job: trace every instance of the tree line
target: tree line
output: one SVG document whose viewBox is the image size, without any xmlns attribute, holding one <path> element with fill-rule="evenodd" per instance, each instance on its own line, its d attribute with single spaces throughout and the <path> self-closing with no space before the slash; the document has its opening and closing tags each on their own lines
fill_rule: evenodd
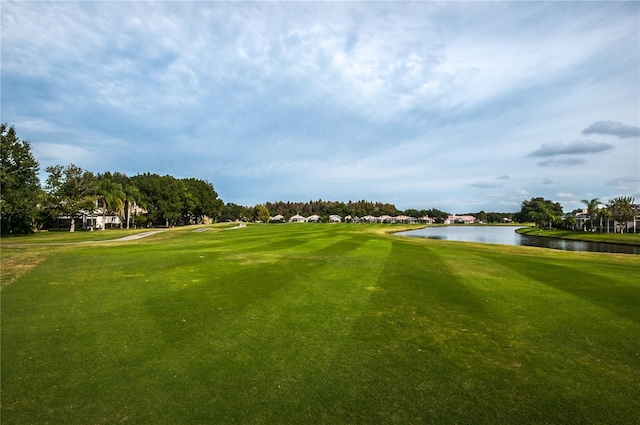
<svg viewBox="0 0 640 425">
<path fill-rule="evenodd" d="M 268 202 L 254 206 L 243 206 L 230 203 L 223 206 L 220 216 L 222 220 L 267 221 L 269 216 L 281 215 L 287 220 L 291 217 L 298 214 L 307 217 L 313 215 L 317 215 L 324 219 L 334 214 L 343 217 L 349 216 L 356 217 L 390 215 L 388 216 L 409 215 L 415 217 L 421 217 L 425 216 L 434 217 L 443 221 L 450 214 L 436 209 L 426 209 L 418 210 L 414 209 L 402 210 L 397 209 L 395 205 L 389 203 L 375 202 L 364 200 L 343 202 L 339 201 L 325 201 L 320 199 L 304 202 L 279 201 L 273 202 Z"/>
<path fill-rule="evenodd" d="M 353 202 L 329 201 L 287 202 L 279 201 L 251 206 L 243 206 L 232 203 L 225 204 L 208 181 L 192 178 L 178 179 L 171 176 L 146 173 L 131 177 L 119 172 L 92 173 L 73 164 L 46 167 L 47 177 L 42 187 L 38 177 L 39 165 L 32 153 L 30 143 L 19 139 L 13 126 L 1 123 L 0 174 L 0 214 L 2 234 L 30 233 L 35 229 L 58 227 L 62 217 L 73 226 L 78 215 L 103 215 L 103 227 L 107 215 L 121 217 L 125 226 L 169 226 L 202 223 L 209 221 L 268 221 L 270 217 L 281 215 L 287 219 L 297 214 L 305 216 L 317 215 L 324 219 L 333 214 L 356 217 L 388 215 L 392 216 L 405 215 L 418 218 L 428 216 L 442 223 L 451 214 L 434 208 L 398 210 L 394 204 L 361 200 Z M 486 223 L 502 222 L 506 219 L 521 223 L 532 222 L 542 228 L 560 227 L 575 228 L 575 214 L 563 214 L 561 204 L 539 197 L 523 201 L 519 213 L 478 212 L 469 214 Z M 609 219 L 621 224 L 631 221 L 638 212 L 633 197 L 620 196 L 603 205 L 598 199 L 584 200 L 589 217 L 588 222 L 591 231 L 609 231 Z M 621 232 L 625 228 L 618 226 Z"/>
<path fill-rule="evenodd" d="M 534 222 L 538 228 L 563 228 L 573 230 L 588 230 L 594 232 L 621 232 L 630 231 L 627 227 L 629 222 L 634 222 L 633 231 L 638 231 L 635 227 L 635 217 L 640 214 L 640 209 L 632 196 L 618 196 L 604 203 L 597 198 L 580 201 L 586 205 L 584 209 L 576 209 L 567 214 L 563 213 L 562 206 L 558 203 L 538 197 L 523 201 L 519 212 L 513 215 L 513 220 L 517 222 Z M 576 228 L 577 223 L 576 214 L 584 212 L 586 209 L 587 216 L 581 229 Z M 613 229 L 610 224 L 612 219 L 614 221 Z"/>
<path fill-rule="evenodd" d="M 46 167 L 47 177 L 42 187 L 38 177 L 39 165 L 32 153 L 30 143 L 19 139 L 13 126 L 1 123 L 0 176 L 0 213 L 2 234 L 31 233 L 34 229 L 55 228 L 62 222 L 70 226 L 70 230 L 74 230 L 76 217 L 83 215 L 93 217 L 102 215 L 103 230 L 106 216 L 120 216 L 128 229 L 131 225 L 140 226 L 162 225 L 167 226 L 201 223 L 210 218 L 217 218 L 223 204 L 210 182 L 193 178 L 178 179 L 172 176 L 147 173 L 131 177 L 119 172 L 93 173 L 73 164 Z"/>
</svg>

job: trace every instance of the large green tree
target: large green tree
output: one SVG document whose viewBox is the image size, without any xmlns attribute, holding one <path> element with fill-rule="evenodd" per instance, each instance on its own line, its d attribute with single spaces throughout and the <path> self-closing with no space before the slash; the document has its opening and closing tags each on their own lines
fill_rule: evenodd
<svg viewBox="0 0 640 425">
<path fill-rule="evenodd" d="M 141 197 L 146 206 L 148 213 L 148 217 L 152 224 L 164 223 L 167 226 L 176 224 L 180 218 L 185 208 L 185 203 L 187 200 L 187 191 L 185 183 L 171 176 L 162 176 L 155 174 L 146 173 L 132 177 L 131 181 L 139 190 L 142 196 Z"/>
<path fill-rule="evenodd" d="M 14 127 L 6 124 L 0 124 L 1 139 L 0 152 L 0 206 L 1 229 L 2 234 L 28 233 L 32 232 L 36 214 L 38 199 L 41 192 L 40 183 L 38 177 L 39 165 L 32 154 L 30 143 L 19 139 L 16 134 Z"/>
<path fill-rule="evenodd" d="M 238 220 L 245 221 L 251 219 L 254 214 L 246 207 L 232 203 L 227 203 L 221 207 L 220 218 L 223 221 L 233 221 Z"/>
<path fill-rule="evenodd" d="M 256 219 L 260 221 L 265 223 L 269 222 L 270 218 L 270 215 L 268 210 L 264 205 L 260 204 L 255 207 L 256 215 Z"/>
<path fill-rule="evenodd" d="M 551 229 L 552 225 L 561 222 L 563 214 L 562 207 L 559 203 L 558 204 L 540 197 L 530 199 L 522 202 L 521 208 L 520 212 L 514 214 L 514 221 L 521 222 L 534 222 L 538 227 L 542 228 L 547 227 Z"/>
<path fill-rule="evenodd" d="M 53 219 L 63 217 L 67 217 L 71 219 L 70 231 L 75 230 L 74 221 L 77 215 L 81 212 L 93 212 L 95 208 L 94 183 L 95 178 L 93 174 L 73 164 L 71 164 L 65 167 L 60 165 L 47 167 L 46 170 L 48 174 L 45 184 L 45 188 L 47 195 L 45 209 L 49 217 Z"/>
<path fill-rule="evenodd" d="M 212 184 L 206 181 L 193 178 L 189 178 L 180 180 L 186 185 L 188 203 L 185 201 L 185 207 L 189 207 L 183 212 L 189 222 L 202 222 L 207 217 L 212 220 L 216 220 L 220 213 L 223 202 L 219 199 Z"/>
</svg>

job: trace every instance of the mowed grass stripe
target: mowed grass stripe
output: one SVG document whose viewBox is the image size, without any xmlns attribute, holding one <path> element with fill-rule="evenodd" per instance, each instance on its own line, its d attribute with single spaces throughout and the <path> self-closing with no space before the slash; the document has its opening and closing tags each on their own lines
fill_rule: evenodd
<svg viewBox="0 0 640 425">
<path fill-rule="evenodd" d="M 469 423 L 634 423 L 638 409 L 640 332 L 634 307 L 639 260 L 628 257 L 563 253 L 389 237 L 375 233 L 385 226 L 308 225 L 257 226 L 218 232 L 176 232 L 167 238 L 129 245 L 61 248 L 2 290 L 2 423 Z"/>
</svg>

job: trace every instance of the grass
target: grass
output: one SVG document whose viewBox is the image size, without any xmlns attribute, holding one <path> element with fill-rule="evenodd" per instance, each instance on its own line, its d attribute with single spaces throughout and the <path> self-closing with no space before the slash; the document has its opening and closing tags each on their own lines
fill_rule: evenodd
<svg viewBox="0 0 640 425">
<path fill-rule="evenodd" d="M 640 234 L 636 233 L 598 233 L 584 232 L 569 230 L 560 230 L 556 229 L 552 230 L 545 230 L 534 227 L 524 228 L 518 230 L 518 233 L 536 236 L 566 239 L 605 243 L 623 244 L 640 246 Z"/>
<path fill-rule="evenodd" d="M 640 401 L 640 260 L 638 256 L 573 252 L 419 239 L 381 234 L 388 225 L 253 225 L 239 230 L 195 233 L 185 228 L 132 242 L 27 247 L 2 245 L 2 278 L 14 276 L 1 292 L 2 346 L 2 424 L 45 423 L 85 424 L 116 423 L 504 423 L 637 423 Z M 17 273 L 22 257 L 29 266 Z"/>
<path fill-rule="evenodd" d="M 187 232 L 202 228 L 217 231 L 237 226 L 237 223 L 221 223 L 207 226 L 203 225 L 184 227 L 162 228 L 115 229 L 108 229 L 101 231 L 84 231 L 86 230 L 72 232 L 66 231 L 50 231 L 40 232 L 28 235 L 3 236 L 0 240 L 1 245 L 6 246 L 12 245 L 37 244 L 65 244 L 83 242 L 87 243 L 92 242 L 105 242 L 128 236 L 154 231 L 171 232 Z"/>
</svg>

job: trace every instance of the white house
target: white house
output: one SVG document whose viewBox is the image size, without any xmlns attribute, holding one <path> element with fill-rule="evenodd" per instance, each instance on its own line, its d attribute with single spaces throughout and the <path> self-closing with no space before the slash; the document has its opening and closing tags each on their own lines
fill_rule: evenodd
<svg viewBox="0 0 640 425">
<path fill-rule="evenodd" d="M 474 223 L 477 219 L 473 216 L 469 216 L 467 215 L 463 216 L 451 215 L 443 222 L 446 224 L 469 224 Z"/>
<path fill-rule="evenodd" d="M 284 221 L 284 217 L 282 215 L 278 214 L 278 215 L 271 217 L 270 220 L 271 221 L 283 222 Z"/>
<path fill-rule="evenodd" d="M 394 224 L 397 222 L 396 217 L 394 217 L 387 215 L 383 215 L 379 217 L 381 223 L 387 223 Z"/>
<path fill-rule="evenodd" d="M 419 221 L 415 218 L 410 216 L 402 215 L 398 215 L 400 216 L 395 217 L 396 222 L 401 223 L 405 223 L 414 224 L 418 222 Z"/>
<path fill-rule="evenodd" d="M 298 214 L 297 214 L 293 216 L 289 219 L 290 224 L 291 223 L 300 223 L 308 221 L 306 220 L 308 219 Z"/>
<path fill-rule="evenodd" d="M 333 214 L 335 215 L 329 215 L 329 222 L 333 223 L 337 223 L 342 222 L 342 218 L 338 215 Z"/>
<path fill-rule="evenodd" d="M 308 222 L 312 222 L 316 223 L 320 221 L 321 219 L 319 215 L 315 215 L 315 214 L 308 217 L 307 217 L 306 221 Z"/>
<path fill-rule="evenodd" d="M 435 219 L 427 216 L 422 216 L 424 217 L 421 217 L 417 220 L 421 223 L 428 224 L 433 224 L 435 221 Z"/>
<path fill-rule="evenodd" d="M 74 230 L 76 225 L 84 229 L 99 230 L 107 228 L 121 228 L 123 223 L 121 217 L 116 215 L 102 215 L 102 210 L 101 208 L 94 211 L 80 211 L 73 217 L 74 225 Z M 70 228 L 71 226 L 72 216 L 61 216 L 55 218 L 55 227 L 64 228 Z"/>
</svg>

